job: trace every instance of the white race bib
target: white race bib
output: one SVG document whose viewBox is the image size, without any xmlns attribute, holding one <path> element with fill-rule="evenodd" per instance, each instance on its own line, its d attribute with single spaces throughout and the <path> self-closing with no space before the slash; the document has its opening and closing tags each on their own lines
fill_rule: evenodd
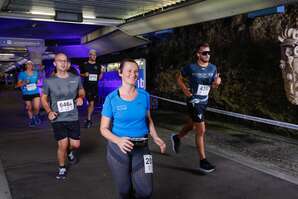
<svg viewBox="0 0 298 199">
<path fill-rule="evenodd" d="M 89 81 L 97 81 L 97 74 L 89 74 Z"/>
<path fill-rule="evenodd" d="M 208 95 L 210 90 L 210 86 L 208 85 L 198 85 L 198 87 L 196 95 L 205 96 L 207 96 Z"/>
<path fill-rule="evenodd" d="M 32 91 L 36 89 L 37 87 L 36 83 L 31 83 L 26 85 L 26 88 L 28 91 Z"/>
<path fill-rule="evenodd" d="M 153 173 L 153 168 L 152 155 L 145 155 L 143 156 L 144 160 L 144 165 L 145 173 Z"/>
<path fill-rule="evenodd" d="M 61 112 L 66 112 L 70 111 L 74 109 L 74 103 L 72 99 L 67 100 L 59 101 L 57 103 L 58 108 L 58 112 L 63 113 Z"/>
</svg>

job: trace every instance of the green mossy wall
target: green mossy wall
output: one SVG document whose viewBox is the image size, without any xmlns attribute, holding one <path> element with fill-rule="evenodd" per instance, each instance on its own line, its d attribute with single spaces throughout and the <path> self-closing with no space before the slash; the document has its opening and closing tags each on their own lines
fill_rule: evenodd
<svg viewBox="0 0 298 199">
<path fill-rule="evenodd" d="M 175 78 L 175 74 L 185 65 L 193 61 L 194 50 L 197 44 L 202 41 L 206 41 L 210 44 L 212 52 L 211 63 L 216 64 L 221 75 L 223 84 L 219 89 L 211 93 L 210 106 L 219 108 L 230 111 L 256 116 L 274 119 L 288 122 L 297 123 L 298 113 L 298 106 L 290 104 L 287 99 L 283 87 L 283 83 L 281 71 L 279 67 L 280 57 L 280 49 L 278 36 L 285 27 L 292 27 L 297 28 L 298 4 L 286 7 L 286 14 L 279 14 L 251 19 L 247 18 L 245 14 L 232 17 L 179 28 L 175 29 L 173 34 L 169 38 L 162 40 L 156 40 L 151 43 L 146 50 L 146 54 L 148 62 L 147 81 L 147 86 L 150 91 L 160 96 L 182 100 L 184 97 L 177 84 Z"/>
<path fill-rule="evenodd" d="M 142 47 L 128 50 L 111 56 L 101 57 L 104 62 L 118 61 L 125 57 L 138 58 L 143 57 L 147 59 L 147 89 L 153 94 L 160 96 L 178 100 L 184 100 L 184 97 L 176 82 L 175 76 L 185 65 L 194 61 L 194 51 L 198 43 L 204 41 L 209 42 L 212 51 L 211 62 L 217 65 L 222 78 L 222 84 L 219 89 L 212 91 L 209 103 L 210 107 L 213 107 L 244 114 L 288 122 L 297 124 L 298 112 L 298 106 L 292 104 L 287 100 L 283 86 L 282 74 L 279 67 L 280 59 L 280 44 L 277 38 L 286 27 L 298 28 L 298 3 L 287 6 L 285 14 L 278 14 L 251 19 L 247 18 L 245 14 L 217 20 L 174 29 L 174 33 L 165 39 L 152 39 L 150 44 L 143 48 Z"/>
</svg>

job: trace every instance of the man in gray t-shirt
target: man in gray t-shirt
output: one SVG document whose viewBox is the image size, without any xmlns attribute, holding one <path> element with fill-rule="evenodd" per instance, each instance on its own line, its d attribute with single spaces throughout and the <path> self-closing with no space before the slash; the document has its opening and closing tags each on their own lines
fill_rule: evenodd
<svg viewBox="0 0 298 199">
<path fill-rule="evenodd" d="M 66 54 L 60 53 L 56 55 L 53 63 L 57 71 L 55 75 L 45 80 L 44 83 L 41 100 L 44 108 L 48 115 L 48 118 L 51 122 L 53 128 L 55 139 L 57 140 L 58 144 L 57 156 L 59 167 L 58 173 L 56 177 L 58 179 L 64 179 L 66 176 L 66 168 L 65 164 L 66 154 L 70 163 L 73 164 L 77 162 L 77 155 L 76 155 L 80 145 L 80 130 L 77 106 L 81 106 L 83 104 L 83 100 L 85 93 L 81 83 L 80 77 L 67 72 L 68 68 L 68 60 Z M 70 146 L 70 151 L 67 155 L 67 151 Z"/>
<path fill-rule="evenodd" d="M 53 123 L 55 122 L 72 121 L 77 121 L 78 119 L 78 110 L 76 105 L 75 107 L 75 100 L 77 97 L 78 92 L 82 87 L 81 81 L 79 76 L 76 76 L 70 73 L 67 74 L 70 75 L 66 78 L 60 78 L 55 75 L 49 78 L 44 81 L 43 92 L 43 94 L 49 96 L 50 103 L 52 111 L 58 113 L 56 119 L 50 121 Z"/>
</svg>

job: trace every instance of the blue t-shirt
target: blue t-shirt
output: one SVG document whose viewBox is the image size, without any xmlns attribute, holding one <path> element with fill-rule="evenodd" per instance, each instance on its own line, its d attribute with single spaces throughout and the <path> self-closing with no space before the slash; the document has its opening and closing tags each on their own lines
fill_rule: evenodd
<svg viewBox="0 0 298 199">
<path fill-rule="evenodd" d="M 108 95 L 106 98 L 103 106 L 102 115 L 111 119 L 112 123 L 112 133 L 120 137 L 144 137 L 148 134 L 149 128 L 148 130 L 147 113 L 150 109 L 150 98 L 148 92 L 142 89 L 137 88 L 137 95 L 135 99 L 131 101 L 127 101 L 123 99 L 119 96 L 119 89 L 117 89 Z"/>
<path fill-rule="evenodd" d="M 188 65 L 181 70 L 181 72 L 182 76 L 188 78 L 190 85 L 192 95 L 193 93 L 193 98 L 199 99 L 199 103 L 203 104 L 207 104 L 208 102 L 208 95 L 211 88 L 212 83 L 214 80 L 216 76 L 217 72 L 216 66 L 212 64 L 209 63 L 207 67 L 203 67 L 197 64 L 192 64 Z"/>
<path fill-rule="evenodd" d="M 38 72 L 34 70 L 32 75 L 28 75 L 25 71 L 23 71 L 19 73 L 18 77 L 18 81 L 22 81 L 24 84 L 21 88 L 23 96 L 24 95 L 30 95 L 39 94 L 39 91 L 37 83 L 38 83 Z"/>
</svg>

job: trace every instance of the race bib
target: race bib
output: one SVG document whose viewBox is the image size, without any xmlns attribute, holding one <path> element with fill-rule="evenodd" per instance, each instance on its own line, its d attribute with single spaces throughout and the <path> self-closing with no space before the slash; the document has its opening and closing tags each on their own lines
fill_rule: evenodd
<svg viewBox="0 0 298 199">
<path fill-rule="evenodd" d="M 30 83 L 32 84 L 28 84 L 27 83 L 26 88 L 28 91 L 32 91 L 36 89 L 37 87 L 36 83 Z"/>
<path fill-rule="evenodd" d="M 97 74 L 89 74 L 89 81 L 97 81 Z"/>
<path fill-rule="evenodd" d="M 144 160 L 144 165 L 145 173 L 153 173 L 153 168 L 152 155 L 145 155 L 143 156 Z"/>
<path fill-rule="evenodd" d="M 196 95 L 205 96 L 207 96 L 208 95 L 210 90 L 210 86 L 208 85 L 198 85 L 198 87 Z"/>
<path fill-rule="evenodd" d="M 72 99 L 67 100 L 59 101 L 57 103 L 58 108 L 58 112 L 63 113 L 61 112 L 66 112 L 70 111 L 74 109 L 74 103 Z"/>
</svg>

